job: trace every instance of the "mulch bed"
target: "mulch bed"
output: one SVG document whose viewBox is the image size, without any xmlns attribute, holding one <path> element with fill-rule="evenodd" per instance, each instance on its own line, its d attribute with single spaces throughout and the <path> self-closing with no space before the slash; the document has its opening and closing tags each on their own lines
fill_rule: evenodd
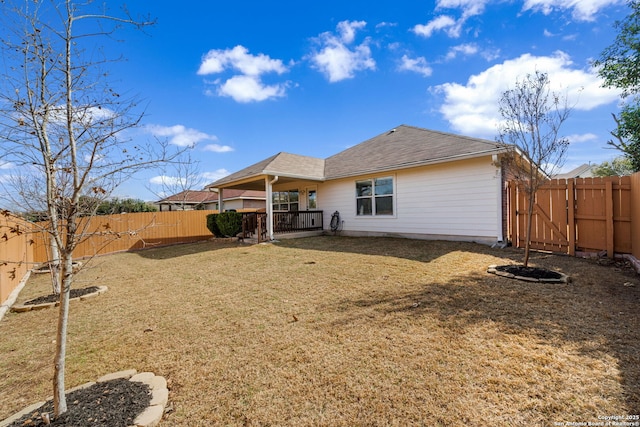
<svg viewBox="0 0 640 427">
<path fill-rule="evenodd" d="M 25 302 L 24 305 L 31 305 L 49 303 L 54 303 L 59 301 L 60 296 L 55 294 L 50 294 L 45 296 L 41 296 Z M 75 289 L 71 289 L 70 294 L 70 298 L 78 298 L 98 291 L 100 289 L 96 286 L 92 286 L 87 288 Z"/>
<path fill-rule="evenodd" d="M 503 265 L 499 266 L 496 266 L 494 270 L 506 272 L 517 276 L 538 279 L 556 279 L 560 280 L 564 276 L 557 272 L 541 268 L 533 267 L 527 267 L 520 265 Z"/>
<path fill-rule="evenodd" d="M 67 400 L 68 410 L 58 418 L 51 420 L 49 425 L 56 426 L 81 427 L 91 426 L 114 427 L 125 427 L 133 425 L 135 418 L 143 412 L 149 405 L 151 398 L 149 385 L 138 382 L 133 382 L 126 379 L 117 379 L 109 381 L 97 383 L 87 388 L 80 389 L 67 394 Z M 41 414 L 48 413 L 53 419 L 53 401 L 49 401 L 31 413 L 12 423 L 7 427 L 32 426 L 46 426 Z"/>
</svg>

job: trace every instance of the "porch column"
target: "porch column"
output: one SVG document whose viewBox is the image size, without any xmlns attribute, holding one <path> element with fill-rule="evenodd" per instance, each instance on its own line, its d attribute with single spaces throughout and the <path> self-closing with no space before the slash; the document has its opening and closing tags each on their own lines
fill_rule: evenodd
<svg viewBox="0 0 640 427">
<path fill-rule="evenodd" d="M 219 188 L 218 191 L 218 209 L 219 213 L 225 212 L 224 211 L 223 192 L 224 190 L 221 188 Z"/>
<path fill-rule="evenodd" d="M 272 199 L 273 189 L 273 184 L 277 182 L 280 176 L 275 176 L 271 181 L 268 175 L 265 177 L 266 199 L 267 225 L 267 233 L 269 237 L 269 240 L 274 240 L 274 220 Z"/>
</svg>

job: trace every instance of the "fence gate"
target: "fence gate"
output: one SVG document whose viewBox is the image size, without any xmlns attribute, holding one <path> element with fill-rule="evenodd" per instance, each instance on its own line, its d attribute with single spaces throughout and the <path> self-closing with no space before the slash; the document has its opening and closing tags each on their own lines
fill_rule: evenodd
<svg viewBox="0 0 640 427">
<path fill-rule="evenodd" d="M 547 185 L 540 188 L 536 194 L 532 215 L 531 238 L 531 249 L 557 252 L 570 253 L 574 247 L 575 233 L 571 232 L 569 225 L 568 208 L 568 197 L 569 185 L 564 181 L 553 180 Z M 525 192 L 514 183 L 510 182 L 509 187 L 510 224 L 510 232 L 513 244 L 519 247 L 525 247 L 528 209 L 528 197 Z"/>
<path fill-rule="evenodd" d="M 531 249 L 559 252 L 575 255 L 575 251 L 606 251 L 608 256 L 612 257 L 614 253 L 631 253 L 631 181 L 629 176 L 621 177 L 563 179 L 550 180 L 537 191 L 532 216 Z M 526 193 L 512 180 L 508 185 L 508 233 L 513 245 L 519 247 L 525 247 L 528 198 Z"/>
</svg>

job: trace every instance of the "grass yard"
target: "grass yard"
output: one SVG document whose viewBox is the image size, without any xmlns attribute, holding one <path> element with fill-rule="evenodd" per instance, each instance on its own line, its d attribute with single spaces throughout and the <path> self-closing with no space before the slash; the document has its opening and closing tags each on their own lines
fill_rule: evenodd
<svg viewBox="0 0 640 427">
<path fill-rule="evenodd" d="M 111 255 L 94 259 L 77 277 L 76 287 L 107 285 L 110 291 L 99 297 L 71 303 L 66 382 L 68 388 L 125 368 L 154 372 L 168 379 L 170 411 L 160 426 L 264 425 L 283 426 L 552 426 L 556 423 L 598 422 L 600 417 L 640 415 L 640 277 L 629 268 L 562 256 L 533 253 L 531 264 L 561 271 L 574 278 L 571 284 L 535 284 L 505 279 L 485 272 L 488 265 L 520 262 L 523 252 L 513 249 L 493 249 L 477 244 L 372 238 L 317 237 L 256 246 L 216 241 Z M 0 420 L 52 394 L 52 366 L 57 310 L 7 314 L 0 324 Z M 19 303 L 51 291 L 47 275 L 33 276 L 18 299 Z"/>
</svg>

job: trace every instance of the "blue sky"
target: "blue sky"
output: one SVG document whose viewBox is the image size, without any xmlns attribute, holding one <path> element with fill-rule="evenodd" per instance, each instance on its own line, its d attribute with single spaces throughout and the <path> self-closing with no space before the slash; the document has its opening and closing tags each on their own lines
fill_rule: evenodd
<svg viewBox="0 0 640 427">
<path fill-rule="evenodd" d="M 618 111 L 619 96 L 615 90 L 605 89 L 590 64 L 615 37 L 614 22 L 629 14 L 625 2 L 611 0 L 536 0 L 514 1 L 469 0 L 411 1 L 244 1 L 236 2 L 202 1 L 182 2 L 158 0 L 151 2 L 135 1 L 127 4 L 132 13 L 150 14 L 158 23 L 143 33 L 127 30 L 118 34 L 126 41 L 113 46 L 127 59 L 111 68 L 120 86 L 144 98 L 147 113 L 138 138 L 162 137 L 177 145 L 195 144 L 191 157 L 198 159 L 202 183 L 207 183 L 282 151 L 324 158 L 402 124 L 495 140 L 499 116 L 497 102 L 501 93 L 527 74 L 537 70 L 548 73 L 553 86 L 567 94 L 575 109 L 562 131 L 572 141 L 564 171 L 587 162 L 600 163 L 619 154 L 605 146 L 614 123 L 610 113 Z M 117 196 L 155 200 L 161 189 L 158 183 L 171 177 L 171 171 L 148 171 L 120 187 Z"/>
</svg>

